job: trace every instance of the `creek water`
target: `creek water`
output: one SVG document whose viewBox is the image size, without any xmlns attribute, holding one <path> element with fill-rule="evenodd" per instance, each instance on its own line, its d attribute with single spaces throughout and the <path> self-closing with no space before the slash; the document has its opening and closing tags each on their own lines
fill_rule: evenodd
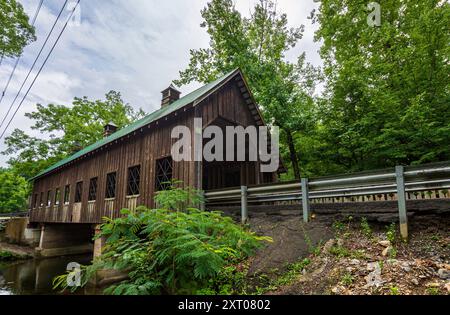
<svg viewBox="0 0 450 315">
<path fill-rule="evenodd" d="M 65 273 L 67 266 L 70 262 L 75 262 L 82 265 L 89 264 L 93 255 L 78 255 L 76 256 L 69 256 L 41 259 L 33 259 L 9 263 L 0 263 L 0 295 L 33 295 L 42 294 L 49 295 L 59 294 L 61 293 L 52 289 L 52 282 L 54 277 Z M 77 294 L 88 294 L 84 289 L 77 291 Z"/>
</svg>

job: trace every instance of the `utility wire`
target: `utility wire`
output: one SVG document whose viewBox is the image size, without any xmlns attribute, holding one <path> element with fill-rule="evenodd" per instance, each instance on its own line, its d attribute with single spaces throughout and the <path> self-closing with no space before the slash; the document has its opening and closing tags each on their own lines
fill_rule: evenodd
<svg viewBox="0 0 450 315">
<path fill-rule="evenodd" d="M 15 72 L 17 66 L 21 58 L 21 56 L 19 56 L 16 61 L 14 65 L 13 69 L 10 75 L 6 85 L 0 97 L 0 105 L 2 101 L 8 88 L 12 78 Z M 36 20 L 42 6 L 44 0 L 41 0 L 39 3 L 33 18 L 32 21 L 32 26 L 34 26 Z M 2 55 L 0 62 L 0 66 L 1 64 L 4 56 Z M 8 112 L 7 116 L 9 114 L 9 110 Z"/>
<path fill-rule="evenodd" d="M 56 40 L 52 46 L 43 63 L 37 73 L 32 82 L 15 111 L 12 116 L 5 128 L 0 136 L 0 140 L 2 139 L 4 135 L 11 123 L 20 108 L 27 96 L 41 72 L 52 53 L 62 35 L 66 28 L 73 15 L 81 0 L 78 0 L 70 14 L 69 17 L 65 23 Z M 67 0 L 66 0 L 64 5 L 63 10 L 67 2 Z"/>
<path fill-rule="evenodd" d="M 43 44 L 29 71 L 20 88 L 17 93 L 8 110 L 6 114 L 3 118 L 1 123 L 0 124 L 0 130 L 7 118 L 13 106 L 20 94 L 25 84 L 33 70 L 47 43 L 51 35 L 65 8 L 68 1 L 69 0 L 65 0 L 65 2 L 60 11 L 56 19 Z M 17 66 L 18 60 L 17 61 L 15 66 Z"/>
</svg>

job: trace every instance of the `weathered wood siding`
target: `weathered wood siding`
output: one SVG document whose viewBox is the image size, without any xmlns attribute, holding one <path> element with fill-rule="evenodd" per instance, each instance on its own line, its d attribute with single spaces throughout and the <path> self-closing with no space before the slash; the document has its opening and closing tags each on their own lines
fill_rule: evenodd
<svg viewBox="0 0 450 315">
<path fill-rule="evenodd" d="M 232 80 L 200 103 L 196 105 L 197 109 L 190 105 L 140 130 L 128 135 L 123 141 L 117 141 L 113 145 L 74 163 L 58 171 L 35 180 L 31 204 L 31 222 L 101 223 L 103 216 L 118 217 L 122 208 L 134 208 L 139 205 L 154 206 L 155 178 L 156 160 L 170 155 L 172 145 L 176 140 L 171 138 L 171 129 L 178 125 L 185 125 L 193 132 L 194 117 L 202 116 L 204 127 L 220 116 L 244 126 L 256 124 L 236 81 Z M 179 162 L 173 161 L 173 178 L 180 180 L 186 185 L 193 187 L 201 187 L 201 181 L 196 168 L 200 168 L 201 179 L 201 163 L 183 161 Z M 140 165 L 140 196 L 126 196 L 128 167 Z M 107 173 L 116 172 L 116 196 L 112 199 L 105 199 Z M 242 171 L 245 176 L 244 181 L 252 184 L 258 183 L 263 176 L 256 171 L 256 165 L 252 164 Z M 88 201 L 89 179 L 97 177 L 97 197 L 95 201 Z M 75 191 L 76 183 L 83 181 L 82 203 L 75 203 Z M 68 204 L 63 203 L 65 185 L 70 185 L 70 200 Z M 56 187 L 60 189 L 61 193 L 59 205 L 54 205 L 54 195 Z M 51 206 L 47 208 L 46 199 L 48 190 L 52 191 Z M 44 192 L 44 205 L 39 207 L 40 192 Z M 33 208 L 35 195 L 37 194 L 37 207 Z"/>
</svg>

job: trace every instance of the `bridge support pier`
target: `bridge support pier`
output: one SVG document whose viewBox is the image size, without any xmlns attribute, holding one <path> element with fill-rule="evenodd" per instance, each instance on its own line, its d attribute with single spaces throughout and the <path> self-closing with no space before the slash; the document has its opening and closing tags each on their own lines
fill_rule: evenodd
<svg viewBox="0 0 450 315">
<path fill-rule="evenodd" d="M 102 248 L 104 247 L 106 240 L 106 238 L 104 237 L 99 237 L 94 240 L 93 258 L 95 259 L 95 258 L 99 257 L 102 253 Z M 95 229 L 95 237 L 101 233 L 100 225 L 96 225 L 94 229 Z"/>
<path fill-rule="evenodd" d="M 41 232 L 39 245 L 35 250 L 37 256 L 46 257 L 50 257 L 80 254 L 89 253 L 93 252 L 92 236 L 93 236 L 91 224 L 41 224 Z"/>
</svg>

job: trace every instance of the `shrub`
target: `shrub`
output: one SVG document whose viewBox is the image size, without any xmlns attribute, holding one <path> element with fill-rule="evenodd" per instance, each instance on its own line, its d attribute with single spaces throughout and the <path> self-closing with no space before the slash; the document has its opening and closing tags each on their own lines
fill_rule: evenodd
<svg viewBox="0 0 450 315">
<path fill-rule="evenodd" d="M 386 234 L 387 240 L 388 240 L 393 244 L 396 239 L 397 234 L 396 225 L 393 221 L 388 227 L 387 230 Z"/>
<path fill-rule="evenodd" d="M 361 219 L 361 226 L 362 232 L 366 237 L 370 238 L 372 235 L 372 230 L 367 220 L 368 219 L 364 217 L 362 218 Z"/>
<path fill-rule="evenodd" d="M 123 295 L 168 293 L 173 294 L 189 294 L 211 292 L 217 290 L 228 291 L 221 285 L 216 285 L 232 267 L 254 253 L 256 249 L 263 245 L 262 241 L 271 241 L 266 237 L 260 237 L 233 222 L 231 218 L 223 216 L 220 212 L 207 212 L 187 207 L 192 201 L 196 202 L 199 200 L 191 197 L 199 192 L 192 190 L 177 189 L 160 192 L 156 198 L 159 209 L 147 209 L 141 206 L 133 213 L 125 209 L 121 211 L 123 217 L 112 220 L 105 218 L 105 222 L 101 227 L 101 232 L 97 237 L 107 237 L 103 255 L 88 268 L 84 274 L 92 274 L 94 269 L 109 268 L 128 271 L 130 279 L 109 287 L 104 293 Z M 64 287 L 64 275 L 54 281 L 55 287 Z M 83 277 L 83 285 L 88 281 L 87 277 Z M 180 210 L 180 204 L 187 208 Z"/>
</svg>

